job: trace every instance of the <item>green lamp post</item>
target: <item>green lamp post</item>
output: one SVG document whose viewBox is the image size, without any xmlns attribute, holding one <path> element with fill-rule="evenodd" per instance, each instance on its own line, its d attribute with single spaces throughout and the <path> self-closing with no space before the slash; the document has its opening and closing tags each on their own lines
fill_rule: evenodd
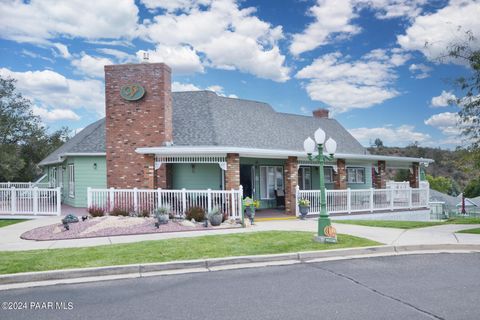
<svg viewBox="0 0 480 320">
<path fill-rule="evenodd" d="M 326 196 L 324 176 L 324 165 L 325 161 L 334 159 L 333 156 L 337 147 L 337 143 L 330 137 L 325 143 L 326 133 L 320 128 L 315 131 L 314 135 L 315 141 L 309 137 L 304 141 L 304 149 L 307 154 L 310 161 L 319 161 L 320 202 L 321 206 L 320 215 L 318 221 L 318 232 L 315 241 L 325 243 L 337 243 L 336 231 L 334 227 L 332 226 L 326 206 Z M 318 151 L 318 155 L 314 156 L 312 155 L 316 148 Z M 328 154 L 329 155 L 324 155 L 324 146 Z"/>
</svg>

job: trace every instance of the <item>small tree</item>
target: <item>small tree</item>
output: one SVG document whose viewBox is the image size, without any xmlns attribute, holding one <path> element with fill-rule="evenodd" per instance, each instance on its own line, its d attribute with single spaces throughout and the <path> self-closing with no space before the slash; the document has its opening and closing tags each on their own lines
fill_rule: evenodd
<svg viewBox="0 0 480 320">
<path fill-rule="evenodd" d="M 383 142 L 380 138 L 376 138 L 374 142 L 375 147 L 378 148 L 383 148 L 384 146 Z"/>
<path fill-rule="evenodd" d="M 480 196 L 480 179 L 474 179 L 470 181 L 466 187 L 465 186 L 464 193 L 465 197 L 472 198 Z"/>
<path fill-rule="evenodd" d="M 426 177 L 430 185 L 430 188 L 446 194 L 451 194 L 453 190 L 453 184 L 451 179 L 450 178 L 442 177 L 443 176 L 434 177 L 430 175 L 427 174 Z"/>
</svg>

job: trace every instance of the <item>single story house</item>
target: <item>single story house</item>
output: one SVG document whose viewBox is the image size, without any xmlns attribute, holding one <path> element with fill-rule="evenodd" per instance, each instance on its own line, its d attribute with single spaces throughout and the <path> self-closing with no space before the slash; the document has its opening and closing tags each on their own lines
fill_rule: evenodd
<svg viewBox="0 0 480 320">
<path fill-rule="evenodd" d="M 294 213 L 296 204 L 295 191 L 298 185 L 301 189 L 319 189 L 319 165 L 308 160 L 302 142 L 320 127 L 337 142 L 338 147 L 333 161 L 326 162 L 325 179 L 327 189 L 355 189 L 386 188 L 386 168 L 407 168 L 411 170 L 410 186 L 418 189 L 420 176 L 420 166 L 433 161 L 429 159 L 372 155 L 337 121 L 329 117 L 329 110 L 319 109 L 309 116 L 277 112 L 269 104 L 255 101 L 224 97 L 208 91 L 182 92 L 171 92 L 171 69 L 163 63 L 143 63 L 105 66 L 105 118 L 92 123 L 41 162 L 51 183 L 63 187 L 63 202 L 74 207 L 85 207 L 87 203 L 87 187 L 102 188 L 225 189 L 236 189 L 243 185 L 243 195 L 260 200 L 261 208 L 284 206 L 287 213 Z"/>
</svg>

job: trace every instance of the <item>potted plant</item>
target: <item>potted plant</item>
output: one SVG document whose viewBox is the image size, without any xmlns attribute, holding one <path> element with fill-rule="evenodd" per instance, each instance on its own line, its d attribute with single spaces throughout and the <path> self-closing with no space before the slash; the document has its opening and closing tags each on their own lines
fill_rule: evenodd
<svg viewBox="0 0 480 320">
<path fill-rule="evenodd" d="M 245 208 L 245 214 L 251 221 L 253 225 L 253 221 L 255 214 L 255 209 L 259 207 L 260 203 L 258 200 L 254 200 L 249 197 L 247 197 L 243 200 L 243 204 Z"/>
<path fill-rule="evenodd" d="M 165 224 L 167 224 L 169 221 L 169 208 L 167 207 L 159 207 L 161 208 L 157 208 L 154 212 L 154 214 L 157 220 L 158 225 Z"/>
<path fill-rule="evenodd" d="M 307 199 L 299 199 L 298 203 L 299 209 L 301 215 L 301 219 L 304 219 L 308 213 L 310 209 L 310 201 Z"/>
<path fill-rule="evenodd" d="M 220 212 L 218 208 L 214 208 L 209 212 L 208 213 L 208 219 L 211 225 L 214 226 L 219 226 L 222 222 L 223 218 L 223 214 Z"/>
</svg>

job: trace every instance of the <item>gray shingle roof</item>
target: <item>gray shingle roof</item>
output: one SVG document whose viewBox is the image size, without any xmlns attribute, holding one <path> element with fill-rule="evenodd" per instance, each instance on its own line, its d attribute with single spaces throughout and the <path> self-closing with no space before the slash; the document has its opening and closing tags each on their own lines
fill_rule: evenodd
<svg viewBox="0 0 480 320">
<path fill-rule="evenodd" d="M 336 140 L 338 145 L 337 153 L 366 154 L 365 150 L 353 136 L 334 119 L 317 118 L 306 116 L 276 112 L 271 106 L 265 103 L 255 101 L 222 97 L 210 91 L 193 91 L 189 92 L 172 92 L 173 112 L 173 144 L 180 146 L 215 146 L 238 147 L 300 151 L 303 149 L 303 141 L 308 136 L 312 137 L 315 130 L 321 126 L 328 136 Z M 40 163 L 44 164 L 58 160 L 60 154 L 67 153 L 82 153 L 105 152 L 105 120 L 101 119 L 87 127 Z"/>
<path fill-rule="evenodd" d="M 429 196 L 429 201 L 433 202 L 434 201 L 445 202 L 446 205 L 450 207 L 455 207 L 459 200 L 459 198 L 457 197 L 451 196 L 438 191 L 433 189 L 430 189 Z"/>
</svg>

